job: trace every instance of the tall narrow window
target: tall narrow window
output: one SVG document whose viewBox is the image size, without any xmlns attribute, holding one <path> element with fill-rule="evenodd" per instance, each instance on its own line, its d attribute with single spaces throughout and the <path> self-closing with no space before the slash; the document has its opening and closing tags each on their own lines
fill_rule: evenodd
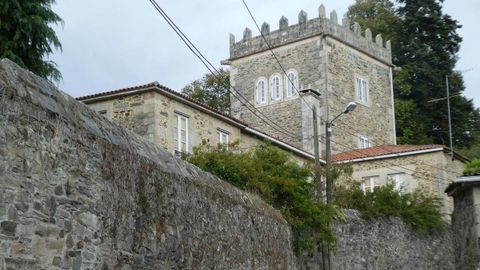
<svg viewBox="0 0 480 270">
<path fill-rule="evenodd" d="M 364 103 L 368 103 L 368 82 L 362 78 L 358 77 L 356 79 L 356 87 L 357 97 L 358 101 L 360 101 Z"/>
<path fill-rule="evenodd" d="M 217 133 L 218 131 L 219 139 L 219 143 L 222 144 L 228 144 L 229 142 L 229 133 L 222 130 L 218 130 Z"/>
<path fill-rule="evenodd" d="M 188 139 L 188 117 L 184 116 L 185 115 L 176 114 L 176 139 L 175 137 L 176 145 L 176 152 L 181 153 L 188 153 L 189 142 Z"/>
<path fill-rule="evenodd" d="M 276 101 L 281 99 L 281 83 L 280 76 L 276 75 L 271 78 L 271 88 L 270 86 L 271 92 L 271 97 L 272 101 Z"/>
<path fill-rule="evenodd" d="M 359 136 L 359 142 L 358 147 L 362 149 L 364 148 L 368 148 L 372 146 L 371 143 L 370 139 L 366 137 L 362 136 Z"/>
<path fill-rule="evenodd" d="M 389 183 L 395 184 L 394 185 L 396 191 L 401 191 L 401 190 L 404 185 L 404 180 L 405 174 L 403 173 L 397 173 L 393 174 L 389 174 L 387 178 Z"/>
<path fill-rule="evenodd" d="M 265 80 L 261 79 L 257 81 L 256 92 L 257 105 L 258 104 L 265 104 L 266 102 L 266 85 Z"/>
<path fill-rule="evenodd" d="M 292 70 L 287 73 L 286 82 L 287 87 L 286 92 L 287 97 L 292 97 L 296 95 L 297 87 L 298 83 L 297 80 L 297 76 L 295 71 Z"/>
<path fill-rule="evenodd" d="M 371 176 L 367 177 L 363 177 L 362 179 L 362 183 L 361 187 L 364 192 L 373 192 L 375 188 L 380 186 L 379 176 Z"/>
</svg>

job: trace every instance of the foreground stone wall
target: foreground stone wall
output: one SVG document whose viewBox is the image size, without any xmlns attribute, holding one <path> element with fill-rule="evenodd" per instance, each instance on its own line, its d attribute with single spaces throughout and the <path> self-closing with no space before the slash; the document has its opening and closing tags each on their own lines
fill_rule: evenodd
<svg viewBox="0 0 480 270">
<path fill-rule="evenodd" d="M 336 250 L 333 251 L 333 269 L 402 269 L 406 270 L 415 269 L 455 269 L 454 260 L 453 238 L 449 230 L 441 234 L 419 234 L 409 228 L 398 218 L 384 218 L 376 220 L 363 220 L 356 211 L 346 210 L 346 223 L 341 223 L 336 226 L 336 231 L 338 240 Z M 321 254 L 317 253 L 312 256 L 305 255 L 298 258 L 299 269 L 317 270 L 321 268 Z"/>
<path fill-rule="evenodd" d="M 109 121 L 67 95 L 55 89 L 53 85 L 6 60 L 0 62 L 0 269 L 258 269 L 295 269 L 289 227 L 280 214 L 256 197 L 237 190 L 228 184 L 178 159 L 151 143 Z"/>
<path fill-rule="evenodd" d="M 452 217 L 452 227 L 454 231 L 455 255 L 457 269 L 480 269 L 480 240 L 479 236 L 480 222 L 480 204 L 479 200 L 480 196 L 480 188 L 477 186 L 467 184 L 466 185 L 457 187 L 454 195 L 454 204 L 455 208 Z"/>
</svg>

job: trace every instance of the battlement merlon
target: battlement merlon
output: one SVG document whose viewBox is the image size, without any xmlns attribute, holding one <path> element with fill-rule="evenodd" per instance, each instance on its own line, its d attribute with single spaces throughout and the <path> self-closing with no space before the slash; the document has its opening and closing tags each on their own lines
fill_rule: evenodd
<svg viewBox="0 0 480 270">
<path fill-rule="evenodd" d="M 326 18 L 324 5 L 321 5 L 318 10 L 319 16 L 308 21 L 307 13 L 302 10 L 298 16 L 298 24 L 288 26 L 288 19 L 282 16 L 279 22 L 279 29 L 274 31 L 270 31 L 270 27 L 267 23 L 263 23 L 261 31 L 272 48 L 283 46 L 298 41 L 317 36 L 323 36 L 330 37 L 358 50 L 388 65 L 392 65 L 391 54 L 391 46 L 390 41 L 383 42 L 383 38 L 379 33 L 373 41 L 370 29 L 366 29 L 363 36 L 361 27 L 358 23 L 354 23 L 352 28 L 350 28 L 350 22 L 345 15 L 342 21 L 342 25 L 338 23 L 337 14 L 334 9 L 330 14 L 330 18 Z M 235 43 L 235 36 L 230 33 L 230 57 L 229 61 L 248 56 L 260 52 L 269 50 L 262 35 L 252 37 L 252 33 L 250 29 L 246 28 L 243 34 L 243 39 Z"/>
</svg>

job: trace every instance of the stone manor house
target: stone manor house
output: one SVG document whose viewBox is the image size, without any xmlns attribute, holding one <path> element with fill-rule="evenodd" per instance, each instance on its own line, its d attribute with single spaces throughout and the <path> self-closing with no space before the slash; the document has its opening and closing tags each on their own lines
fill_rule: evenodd
<svg viewBox="0 0 480 270">
<path fill-rule="evenodd" d="M 269 24 L 263 23 L 260 36 L 252 36 L 252 31 L 246 27 L 241 40 L 236 41 L 234 36 L 230 34 L 230 57 L 221 63 L 230 66 L 231 102 L 231 115 L 227 115 L 157 83 L 146 84 L 77 98 L 98 112 L 156 143 L 173 153 L 188 153 L 203 141 L 213 144 L 239 141 L 241 150 L 253 147 L 267 140 L 292 154 L 293 158 L 300 162 L 312 162 L 314 157 L 313 117 L 312 108 L 316 107 L 322 154 L 325 150 L 325 123 L 341 113 L 349 102 L 356 102 L 356 110 L 335 120 L 332 135 L 332 148 L 335 162 L 352 164 L 354 171 L 353 177 L 362 182 L 363 188 L 367 191 L 392 180 L 400 190 L 409 191 L 418 188 L 441 196 L 445 202 L 444 213 L 451 213 L 453 206 L 451 200 L 443 192 L 454 177 L 461 175 L 465 158 L 455 154 L 450 156 L 448 148 L 438 145 L 408 146 L 396 145 L 391 49 L 389 41 L 384 42 L 380 34 L 373 38 L 370 29 L 362 30 L 357 22 L 351 27 L 346 17 L 339 23 L 336 12 L 332 11 L 327 19 L 325 8 L 321 5 L 315 18 L 309 20 L 306 11 L 299 12 L 297 24 L 289 25 L 288 18 L 280 17 L 278 30 L 271 31 Z M 276 124 L 267 124 L 259 118 L 260 113 Z M 248 102 L 243 101 L 237 97 L 242 95 Z"/>
</svg>

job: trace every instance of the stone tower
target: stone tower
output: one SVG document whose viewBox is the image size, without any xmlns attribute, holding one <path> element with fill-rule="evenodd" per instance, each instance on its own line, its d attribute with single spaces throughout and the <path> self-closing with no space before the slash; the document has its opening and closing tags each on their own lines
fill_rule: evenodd
<svg viewBox="0 0 480 270">
<path fill-rule="evenodd" d="M 363 31 L 357 22 L 351 28 L 348 19 L 343 19 L 342 25 L 338 23 L 336 11 L 332 11 L 327 19 L 325 15 L 325 7 L 321 5 L 318 11 L 318 17 L 309 20 L 305 11 L 301 11 L 298 16 L 298 23 L 290 26 L 287 18 L 281 17 L 278 30 L 270 31 L 270 26 L 265 22 L 261 28 L 261 35 L 253 37 L 250 29 L 246 28 L 240 41 L 236 42 L 234 36 L 230 34 L 230 58 L 225 62 L 229 64 L 231 85 L 250 102 L 240 102 L 237 98 L 231 97 L 232 115 L 244 121 L 253 127 L 263 130 L 297 147 L 313 153 L 313 139 L 312 106 L 316 106 L 320 118 L 318 122 L 322 147 L 326 119 L 330 120 L 341 112 L 349 102 L 356 102 L 358 106 L 355 111 L 336 120 L 332 137 L 332 147 L 335 152 L 341 152 L 354 148 L 395 143 L 394 109 L 393 105 L 391 49 L 389 40 L 384 44 L 382 37 L 378 34 L 373 41 L 370 29 Z M 288 132 L 282 132 L 259 119 L 259 114 L 267 117 Z M 266 40 L 272 49 L 283 68 L 283 70 L 267 46 Z M 255 107 L 260 113 L 253 114 L 251 106 Z"/>
</svg>

